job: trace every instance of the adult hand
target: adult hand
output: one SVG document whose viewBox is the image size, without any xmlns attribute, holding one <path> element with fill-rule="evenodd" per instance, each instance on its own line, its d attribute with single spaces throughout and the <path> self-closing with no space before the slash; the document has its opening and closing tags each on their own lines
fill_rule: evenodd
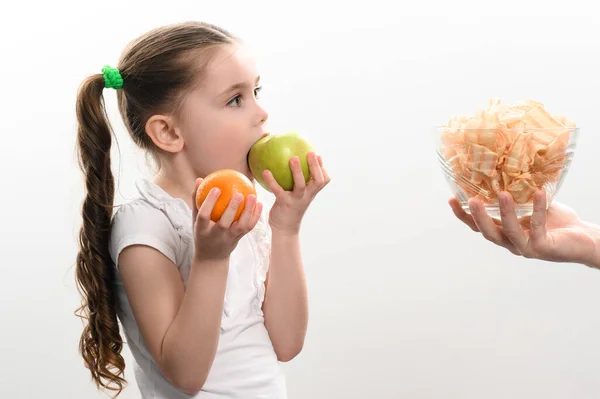
<svg viewBox="0 0 600 399">
<path fill-rule="evenodd" d="M 469 201 L 470 215 L 465 212 L 455 198 L 450 199 L 449 203 L 456 217 L 476 232 L 480 232 L 484 238 L 493 243 L 507 249 L 514 254 L 528 258 L 532 258 L 555 262 L 571 262 L 584 264 L 588 266 L 600 268 L 600 227 L 581 221 L 575 212 L 567 206 L 554 202 L 546 210 L 546 199 L 544 191 L 537 191 L 534 196 L 533 207 L 533 214 L 529 217 L 517 218 L 514 201 L 509 193 L 504 192 L 499 195 L 501 221 L 492 219 L 486 212 L 482 202 L 472 197 Z"/>
</svg>

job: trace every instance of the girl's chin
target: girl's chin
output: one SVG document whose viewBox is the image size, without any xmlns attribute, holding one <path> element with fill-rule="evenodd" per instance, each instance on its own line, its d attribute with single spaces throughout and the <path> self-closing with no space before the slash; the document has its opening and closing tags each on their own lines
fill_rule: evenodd
<svg viewBox="0 0 600 399">
<path fill-rule="evenodd" d="M 247 177 L 253 182 L 255 181 L 255 179 L 250 170 L 249 167 L 246 166 L 243 170 L 239 171 L 242 173 Z"/>
</svg>

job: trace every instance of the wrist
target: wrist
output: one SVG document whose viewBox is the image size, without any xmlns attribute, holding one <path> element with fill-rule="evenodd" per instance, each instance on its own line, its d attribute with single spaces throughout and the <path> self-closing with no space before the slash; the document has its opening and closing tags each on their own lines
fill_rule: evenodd
<svg viewBox="0 0 600 399">
<path fill-rule="evenodd" d="M 274 237 L 295 238 L 299 237 L 300 230 L 298 226 L 298 228 L 283 228 L 272 225 L 270 225 L 272 234 L 273 238 Z"/>
<path fill-rule="evenodd" d="M 226 282 L 229 271 L 229 259 L 201 259 L 193 258 L 190 269 L 188 287 L 200 284 L 202 287 L 210 281 L 211 286 L 218 287 L 222 285 L 220 284 Z"/>
<path fill-rule="evenodd" d="M 230 256 L 226 256 L 214 257 L 204 255 L 199 253 L 195 253 L 192 259 L 191 268 L 198 268 L 200 267 L 205 268 L 220 268 L 225 267 L 229 265 Z"/>
</svg>

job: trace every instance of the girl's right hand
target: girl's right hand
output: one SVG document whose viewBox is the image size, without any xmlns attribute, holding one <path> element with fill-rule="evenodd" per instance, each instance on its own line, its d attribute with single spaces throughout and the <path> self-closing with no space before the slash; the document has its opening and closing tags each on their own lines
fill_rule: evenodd
<svg viewBox="0 0 600 399">
<path fill-rule="evenodd" d="M 263 206 L 254 195 L 247 196 L 244 209 L 238 221 L 232 221 L 243 199 L 243 195 L 239 193 L 235 194 L 220 219 L 216 223 L 209 219 L 214 206 L 220 195 L 220 191 L 214 187 L 209 193 L 200 208 L 198 210 L 195 198 L 198 187 L 202 181 L 200 177 L 196 182 L 193 197 L 193 223 L 195 246 L 195 252 L 194 257 L 198 260 L 216 260 L 228 258 L 241 238 L 253 229 L 261 216 Z"/>
</svg>

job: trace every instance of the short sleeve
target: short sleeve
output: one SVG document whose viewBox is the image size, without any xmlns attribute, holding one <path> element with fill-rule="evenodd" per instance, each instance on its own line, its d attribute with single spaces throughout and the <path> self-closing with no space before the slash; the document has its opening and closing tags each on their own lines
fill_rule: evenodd
<svg viewBox="0 0 600 399">
<path fill-rule="evenodd" d="M 136 201 L 122 205 L 114 215 L 111 227 L 110 252 L 112 259 L 118 270 L 118 258 L 121 251 L 127 247 L 133 245 L 145 245 L 156 249 L 177 265 L 177 254 L 179 253 L 180 239 L 176 230 L 168 218 L 162 211 L 143 201 Z"/>
</svg>

